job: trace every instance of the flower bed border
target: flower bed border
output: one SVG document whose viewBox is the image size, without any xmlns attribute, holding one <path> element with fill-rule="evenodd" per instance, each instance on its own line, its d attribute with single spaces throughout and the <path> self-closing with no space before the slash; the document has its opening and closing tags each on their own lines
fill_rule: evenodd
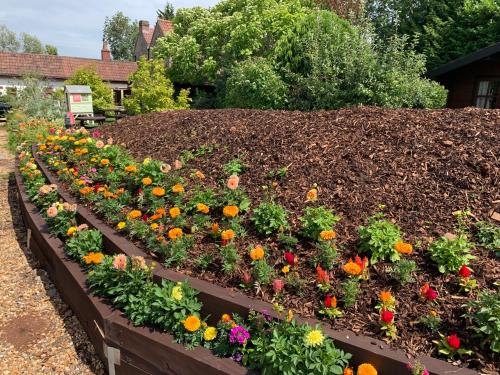
<svg viewBox="0 0 500 375">
<path fill-rule="evenodd" d="M 32 251 L 48 274 L 60 293 L 62 298 L 71 308 L 77 316 L 101 360 L 108 366 L 103 344 L 120 350 L 120 363 L 115 368 L 115 373 L 122 375 L 160 374 L 179 375 L 192 374 L 219 375 L 236 375 L 251 374 L 248 370 L 228 358 L 219 358 L 213 355 L 210 350 L 200 347 L 187 351 L 183 345 L 174 342 L 174 338 L 169 334 L 144 327 L 136 327 L 103 299 L 92 295 L 86 285 L 86 276 L 80 266 L 66 257 L 62 241 L 50 234 L 46 223 L 39 211 L 30 201 L 25 191 L 17 160 L 15 174 L 15 179 L 19 202 L 23 221 L 31 234 L 28 240 L 28 248 Z"/>
<path fill-rule="evenodd" d="M 173 281 L 182 281 L 187 279 L 190 286 L 199 292 L 198 298 L 202 302 L 205 313 L 209 313 L 214 322 L 223 314 L 229 312 L 247 316 L 250 310 L 260 311 L 267 310 L 271 316 L 278 318 L 270 303 L 248 297 L 242 293 L 229 288 L 225 288 L 160 266 L 153 271 L 155 280 L 165 279 Z M 356 366 L 362 363 L 368 362 L 373 364 L 381 374 L 402 374 L 409 373 L 406 366 L 409 361 L 407 356 L 403 350 L 390 348 L 386 343 L 377 339 L 357 334 L 348 330 L 335 330 L 322 323 L 322 330 L 334 340 L 337 347 L 354 355 L 350 364 Z M 98 218 L 87 208 L 78 204 L 77 213 L 77 221 L 99 230 L 103 235 L 103 245 L 110 253 L 122 253 L 128 256 L 140 255 L 149 261 L 153 258 Z M 442 375 L 449 374 L 466 375 L 479 374 L 473 370 L 454 366 L 442 360 L 425 355 L 421 355 L 415 358 L 425 366 L 431 375 Z M 40 159 L 36 153 L 37 149 L 33 145 L 32 153 L 37 165 L 50 183 L 60 185 L 59 181 Z M 67 191 L 61 188 L 57 191 L 61 197 L 69 203 L 79 203 L 75 197 Z M 314 325 L 321 322 L 314 319 L 297 319 Z M 129 324 L 132 329 L 140 329 Z M 16 169 L 16 177 L 18 173 Z"/>
</svg>

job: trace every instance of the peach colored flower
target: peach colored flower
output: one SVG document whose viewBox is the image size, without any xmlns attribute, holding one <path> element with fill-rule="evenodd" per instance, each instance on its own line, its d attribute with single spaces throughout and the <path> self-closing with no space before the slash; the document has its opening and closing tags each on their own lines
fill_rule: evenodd
<svg viewBox="0 0 500 375">
<path fill-rule="evenodd" d="M 239 184 L 239 180 L 240 180 L 238 176 L 236 175 L 231 175 L 228 180 L 227 183 L 227 187 L 232 190 L 234 190 L 238 188 Z"/>
<path fill-rule="evenodd" d="M 179 160 L 175 160 L 174 163 L 174 169 L 176 170 L 181 169 L 183 165 L 181 161 Z"/>
<path fill-rule="evenodd" d="M 127 257 L 123 254 L 119 254 L 114 257 L 113 263 L 113 267 L 116 269 L 125 270 L 127 263 Z"/>
<path fill-rule="evenodd" d="M 51 218 L 53 218 L 57 216 L 58 212 L 57 208 L 53 206 L 52 206 L 47 209 L 47 216 Z"/>
<path fill-rule="evenodd" d="M 98 140 L 96 143 L 96 148 L 100 149 L 104 147 L 104 142 L 102 140 Z"/>
</svg>

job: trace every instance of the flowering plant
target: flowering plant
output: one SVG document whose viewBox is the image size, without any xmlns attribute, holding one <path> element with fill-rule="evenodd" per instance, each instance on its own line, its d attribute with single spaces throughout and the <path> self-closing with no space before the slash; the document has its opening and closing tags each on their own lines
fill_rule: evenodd
<svg viewBox="0 0 500 375">
<path fill-rule="evenodd" d="M 477 280 L 473 277 L 472 276 L 472 270 L 465 265 L 464 266 L 463 264 L 458 273 L 459 277 L 459 285 L 462 291 L 466 293 L 470 293 L 472 290 L 477 288 L 478 287 Z"/>
<path fill-rule="evenodd" d="M 437 345 L 438 353 L 445 355 L 450 358 L 456 357 L 456 355 L 460 356 L 465 355 L 471 355 L 473 352 L 470 350 L 465 349 L 461 347 L 461 341 L 457 334 L 452 334 L 448 336 L 442 335 L 444 334 L 439 333 L 439 340 L 432 341 Z"/>
<path fill-rule="evenodd" d="M 337 300 L 335 296 L 327 295 L 326 295 L 324 299 L 322 308 L 319 312 L 319 313 L 324 315 L 333 320 L 334 319 L 339 318 L 343 316 L 343 312 L 337 307 Z"/>
</svg>

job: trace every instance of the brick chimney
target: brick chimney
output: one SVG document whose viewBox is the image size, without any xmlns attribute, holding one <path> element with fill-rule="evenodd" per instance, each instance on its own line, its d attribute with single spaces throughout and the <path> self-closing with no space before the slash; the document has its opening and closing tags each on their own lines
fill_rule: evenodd
<svg viewBox="0 0 500 375">
<path fill-rule="evenodd" d="M 101 60 L 104 61 L 111 61 L 111 55 L 110 51 L 109 46 L 106 40 L 103 40 L 103 46 L 101 52 Z"/>
<path fill-rule="evenodd" d="M 145 20 L 140 20 L 139 23 L 139 31 L 142 33 L 149 30 L 149 21 Z"/>
</svg>

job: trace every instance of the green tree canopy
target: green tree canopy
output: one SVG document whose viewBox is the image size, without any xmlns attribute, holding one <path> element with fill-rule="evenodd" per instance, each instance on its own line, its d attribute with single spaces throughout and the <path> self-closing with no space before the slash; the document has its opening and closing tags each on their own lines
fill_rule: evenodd
<svg viewBox="0 0 500 375">
<path fill-rule="evenodd" d="M 20 48 L 20 43 L 15 33 L 7 28 L 5 25 L 0 25 L 0 52 L 17 52 Z"/>
<path fill-rule="evenodd" d="M 43 45 L 39 39 L 35 36 L 25 33 L 21 33 L 22 45 L 23 52 L 28 53 L 30 53 L 41 54 L 45 52 L 45 49 Z"/>
<path fill-rule="evenodd" d="M 165 64 L 163 60 L 147 60 L 142 56 L 138 63 L 138 67 L 137 71 L 130 75 L 129 79 L 131 82 L 131 95 L 124 99 L 124 104 L 128 112 L 132 114 L 136 114 L 163 111 L 170 109 L 182 109 L 189 108 L 189 90 L 181 90 L 176 99 L 174 99 L 174 88 L 172 83 L 165 75 Z"/>
<path fill-rule="evenodd" d="M 15 32 L 11 31 L 4 25 L 0 25 L 0 52 L 20 52 L 42 54 L 47 53 L 45 54 L 57 55 L 57 47 L 48 44 L 44 46 L 42 42 L 35 36 L 25 33 L 21 33 L 18 38 Z"/>
<path fill-rule="evenodd" d="M 138 33 L 138 24 L 136 20 L 132 21 L 120 11 L 111 17 L 106 17 L 103 32 L 104 39 L 109 43 L 111 54 L 114 60 L 125 60 L 134 61 L 135 43 Z"/>
<path fill-rule="evenodd" d="M 112 90 L 101 78 L 96 72 L 95 68 L 91 67 L 87 67 L 78 70 L 64 83 L 70 85 L 88 85 L 92 91 L 92 98 L 94 110 L 102 110 L 113 106 L 113 95 Z"/>
<path fill-rule="evenodd" d="M 157 10 L 157 14 L 158 18 L 166 20 L 170 20 L 174 18 L 175 14 L 174 8 L 172 4 L 169 2 L 167 2 L 163 9 L 161 9 Z"/>
<path fill-rule="evenodd" d="M 52 45 L 46 44 L 45 47 L 46 53 L 50 55 L 58 55 L 58 52 L 57 47 L 56 47 Z"/>
</svg>

